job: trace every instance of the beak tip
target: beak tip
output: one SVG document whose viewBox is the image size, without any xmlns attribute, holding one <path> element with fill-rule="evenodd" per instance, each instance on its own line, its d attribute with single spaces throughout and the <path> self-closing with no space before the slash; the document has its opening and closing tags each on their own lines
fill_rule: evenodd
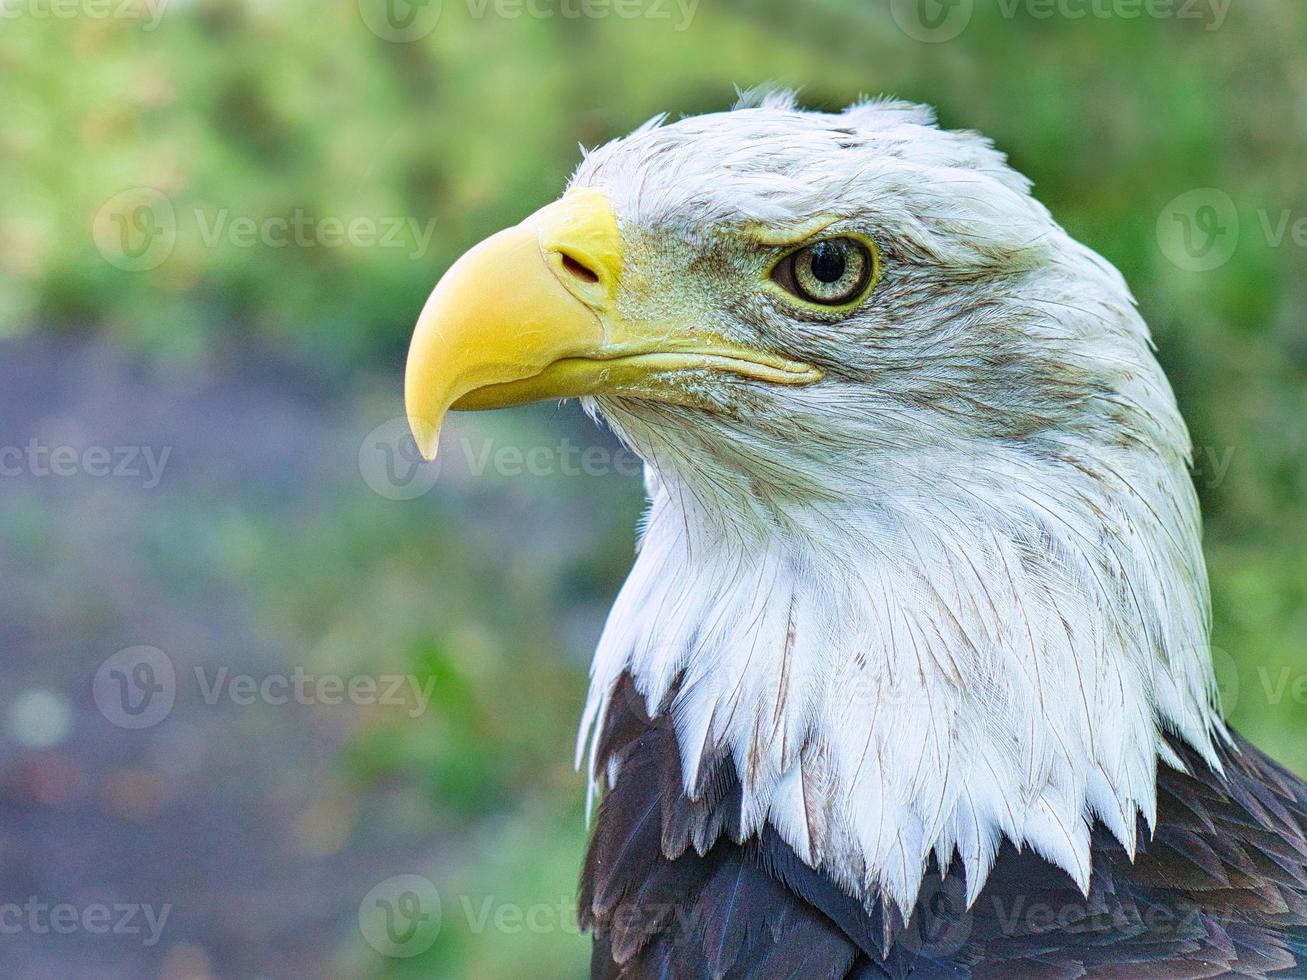
<svg viewBox="0 0 1307 980">
<path fill-rule="evenodd" d="M 424 420 L 410 416 L 409 421 L 410 428 L 417 449 L 422 458 L 428 463 L 436 461 L 439 445 L 440 426 L 428 423 Z"/>
</svg>

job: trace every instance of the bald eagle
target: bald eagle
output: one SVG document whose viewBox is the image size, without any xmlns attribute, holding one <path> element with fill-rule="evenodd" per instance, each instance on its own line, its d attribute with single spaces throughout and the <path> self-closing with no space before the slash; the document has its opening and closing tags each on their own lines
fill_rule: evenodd
<svg viewBox="0 0 1307 980">
<path fill-rule="evenodd" d="M 644 459 L 649 505 L 637 558 L 599 640 L 578 751 L 599 807 L 580 885 L 580 919 L 593 933 L 593 978 L 1094 978 L 1307 977 L 1307 786 L 1227 729 L 1209 655 L 1209 601 L 1187 431 L 1124 278 L 1104 259 L 1068 236 L 985 138 L 939 129 L 929 108 L 882 99 L 832 113 L 799 110 L 789 94 L 768 93 L 721 113 L 650 124 L 586 154 L 561 199 L 473 248 L 444 274 L 421 313 L 406 366 L 405 401 L 419 448 L 432 458 L 445 412 L 576 396 Z"/>
</svg>

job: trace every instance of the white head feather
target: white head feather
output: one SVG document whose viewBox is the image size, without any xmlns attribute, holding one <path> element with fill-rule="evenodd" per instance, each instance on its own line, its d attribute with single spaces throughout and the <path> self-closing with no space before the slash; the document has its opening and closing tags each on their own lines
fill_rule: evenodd
<svg viewBox="0 0 1307 980">
<path fill-rule="evenodd" d="M 927 108 L 880 101 L 833 114 L 797 111 L 788 95 L 770 95 L 727 113 L 650 124 L 587 155 L 572 183 L 608 190 L 626 243 L 620 303 L 630 317 L 693 316 L 703 327 L 822 367 L 824 380 L 806 388 L 775 387 L 719 376 L 693 382 L 706 409 L 606 397 L 591 403 L 646 460 L 650 504 L 638 558 L 611 614 L 595 658 L 581 742 L 603 717 L 616 680 L 629 671 L 650 712 L 671 716 L 690 794 L 703 759 L 730 754 L 744 783 L 743 832 L 771 823 L 801 857 L 868 902 L 884 899 L 910 911 L 930 857 L 963 861 L 972 901 L 983 887 L 1002 837 L 1034 849 L 1088 887 L 1091 821 L 1101 820 L 1133 855 L 1139 814 L 1155 822 L 1157 763 L 1180 765 L 1164 735 L 1181 738 L 1216 766 L 1215 741 L 1225 737 L 1210 667 L 1208 595 L 1186 430 L 1122 276 L 1102 258 L 1068 237 L 991 144 L 974 134 L 940 131 Z M 799 228 L 823 216 L 878 243 L 885 275 L 854 314 L 824 317 L 756 289 L 761 255 L 748 230 Z"/>
</svg>

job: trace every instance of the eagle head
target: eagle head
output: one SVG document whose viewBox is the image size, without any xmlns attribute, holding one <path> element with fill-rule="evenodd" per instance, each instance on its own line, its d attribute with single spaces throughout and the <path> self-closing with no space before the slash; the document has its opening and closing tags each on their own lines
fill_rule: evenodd
<svg viewBox="0 0 1307 980">
<path fill-rule="evenodd" d="M 600 640 L 582 734 L 600 731 L 620 681 L 630 679 L 650 716 L 674 726 L 685 793 L 694 798 L 706 762 L 730 758 L 742 782 L 741 835 L 772 826 L 806 863 L 827 869 L 850 893 L 911 909 L 928 861 L 963 861 L 972 898 L 982 888 L 1001 839 L 1033 847 L 1087 887 L 1091 823 L 1100 819 L 1133 855 L 1139 818 L 1155 820 L 1157 762 L 1179 765 L 1167 737 L 1181 738 L 1214 764 L 1222 729 L 1208 650 L 1209 604 L 1186 430 L 1126 284 L 1110 263 L 1069 237 L 992 144 L 974 133 L 942 131 L 924 107 L 876 100 L 836 113 L 801 111 L 788 94 L 747 95 L 733 111 L 650 124 L 586 154 L 563 197 L 458 259 L 432 292 L 412 341 L 404 393 L 418 446 L 432 457 L 446 409 L 496 408 L 544 398 L 579 397 L 645 459 L 650 505 L 639 554 Z M 591 787 L 610 785 L 622 774 L 592 766 Z"/>
</svg>

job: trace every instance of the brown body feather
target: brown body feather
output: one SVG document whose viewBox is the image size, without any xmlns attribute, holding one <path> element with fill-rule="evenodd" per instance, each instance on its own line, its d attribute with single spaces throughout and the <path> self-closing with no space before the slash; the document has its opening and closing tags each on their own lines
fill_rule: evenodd
<svg viewBox="0 0 1307 980">
<path fill-rule="evenodd" d="M 625 678 L 598 747 L 603 772 L 614 762 L 619 775 L 601 807 L 581 883 L 581 921 L 595 933 L 592 977 L 681 980 L 778 980 L 902 978 L 1028 978 L 1032 980 L 1193 980 L 1222 977 L 1307 977 L 1307 785 L 1242 740 L 1226 755 L 1224 776 L 1177 743 L 1174 747 L 1191 772 L 1160 768 L 1157 833 L 1140 826 L 1140 850 L 1134 862 L 1102 827 L 1095 828 L 1090 894 L 1084 897 L 1062 870 L 1006 842 L 980 899 L 967 910 L 961 870 L 932 868 L 908 924 L 892 908 L 865 909 L 818 870 L 809 869 L 771 830 L 741 841 L 738 826 L 739 781 L 728 758 L 705 772 L 700 800 L 691 801 L 682 794 L 679 758 L 672 728 L 647 716 Z"/>
</svg>

